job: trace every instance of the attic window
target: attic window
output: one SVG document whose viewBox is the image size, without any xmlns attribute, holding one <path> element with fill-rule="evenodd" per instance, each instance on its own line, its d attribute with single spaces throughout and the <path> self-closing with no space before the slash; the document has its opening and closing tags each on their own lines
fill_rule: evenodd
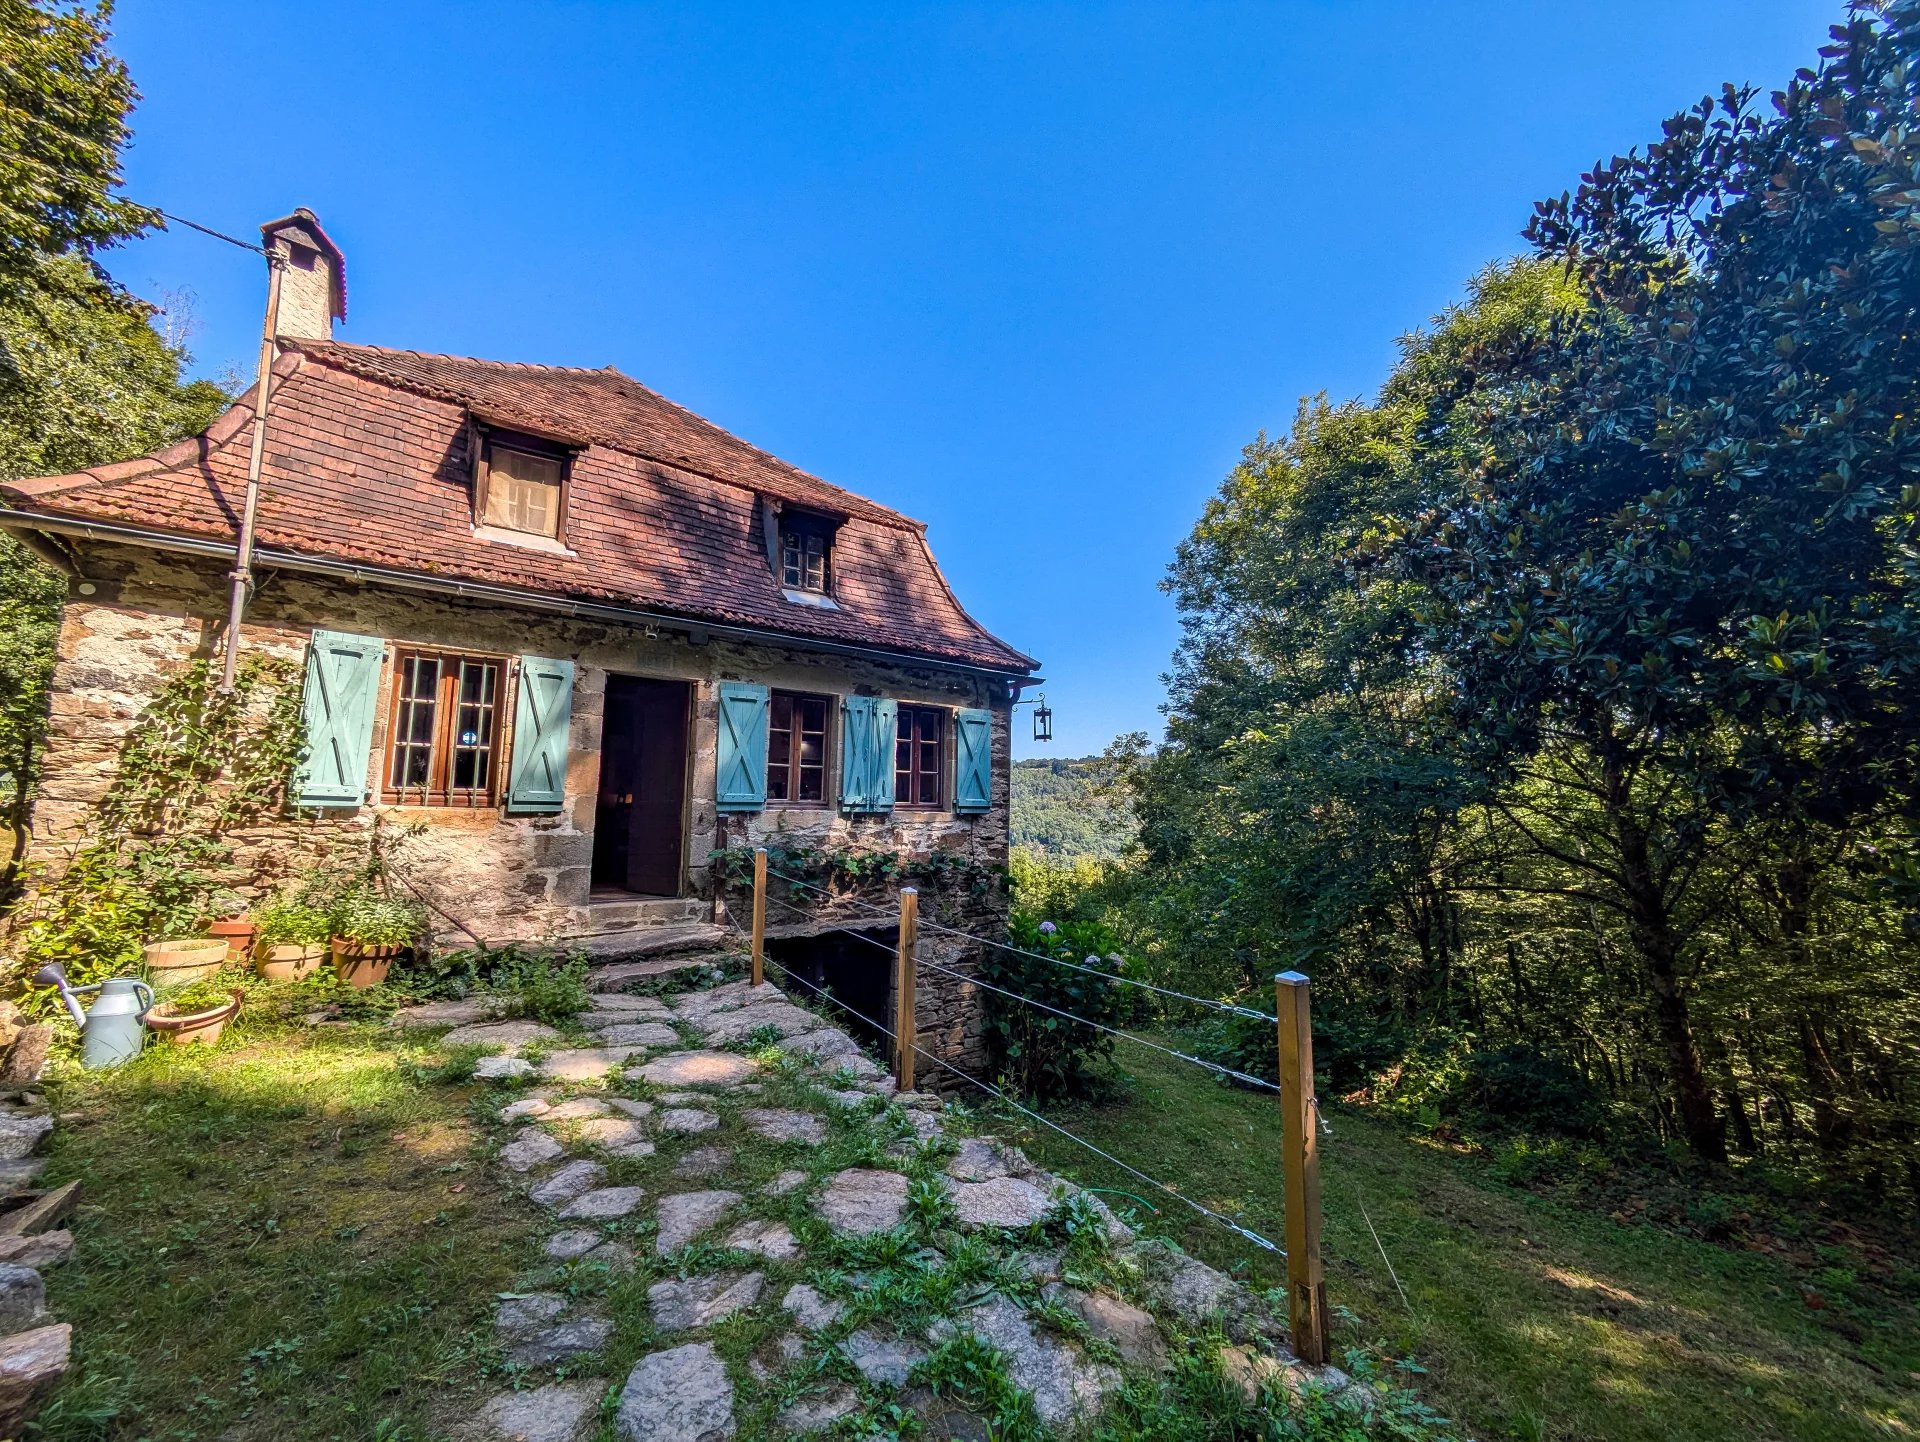
<svg viewBox="0 0 1920 1442">
<path fill-rule="evenodd" d="M 480 525 L 557 540 L 562 536 L 569 455 L 564 448 L 532 437 L 506 432 L 489 432 L 484 436 L 476 479 L 475 510 Z"/>
<path fill-rule="evenodd" d="M 781 582 L 784 590 L 823 597 L 829 593 L 829 566 L 832 544 L 833 525 L 823 518 L 789 513 L 780 518 L 780 562 Z"/>
</svg>

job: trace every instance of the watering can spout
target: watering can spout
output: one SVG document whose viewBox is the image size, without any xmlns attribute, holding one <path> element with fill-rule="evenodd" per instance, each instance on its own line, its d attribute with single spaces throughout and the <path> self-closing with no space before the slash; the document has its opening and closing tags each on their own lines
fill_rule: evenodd
<svg viewBox="0 0 1920 1442">
<path fill-rule="evenodd" d="M 39 969 L 34 978 L 35 984 L 57 988 L 66 1008 L 77 1026 L 85 1029 L 86 1017 L 74 992 L 69 985 L 62 969 L 56 965 L 49 965 Z"/>
</svg>

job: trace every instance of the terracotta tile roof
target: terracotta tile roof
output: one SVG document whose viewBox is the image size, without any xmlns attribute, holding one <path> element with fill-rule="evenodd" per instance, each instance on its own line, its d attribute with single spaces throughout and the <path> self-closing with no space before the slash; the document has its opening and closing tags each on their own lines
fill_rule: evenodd
<svg viewBox="0 0 1920 1442">
<path fill-rule="evenodd" d="M 916 522 L 782 463 L 614 371 L 517 365 L 322 342 L 296 342 L 280 359 L 268 427 L 258 532 L 262 547 L 610 603 L 1017 672 L 1037 664 L 972 621 L 950 590 Z M 187 535 L 231 539 L 243 499 L 253 409 L 247 395 L 200 436 L 153 456 L 70 475 L 0 485 L 17 510 L 117 521 Z M 565 554 L 479 538 L 472 524 L 468 415 L 581 444 L 571 471 Z M 845 517 L 834 542 L 835 611 L 787 602 L 767 564 L 761 496 Z"/>
</svg>

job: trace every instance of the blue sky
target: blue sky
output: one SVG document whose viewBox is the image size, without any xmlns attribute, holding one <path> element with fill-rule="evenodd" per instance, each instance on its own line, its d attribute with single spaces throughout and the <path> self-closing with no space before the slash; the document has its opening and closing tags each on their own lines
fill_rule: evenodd
<svg viewBox="0 0 1920 1442">
<path fill-rule="evenodd" d="M 617 367 L 804 468 L 920 517 L 961 597 L 990 629 L 1044 659 L 1060 756 L 1096 750 L 1121 730 L 1159 731 L 1160 681 L 1178 632 L 1158 584 L 1174 547 L 1253 434 L 1286 429 L 1302 393 L 1369 394 L 1393 362 L 1393 340 L 1456 298 L 1479 265 L 1515 251 L 1533 200 L 1569 187 L 1592 161 L 1657 136 L 1659 120 L 1730 79 L 1774 86 L 1812 58 L 1840 4 L 1687 0 L 1113 5 L 786 5 L 217 3 L 121 0 L 116 41 L 144 95 L 126 168 L 129 196 L 236 234 L 305 203 L 348 255 L 349 340 L 506 359 Z M 245 253 L 179 228 L 107 257 L 117 278 L 148 298 L 184 297 L 200 370 L 250 369 L 263 297 L 263 270 Z"/>
</svg>

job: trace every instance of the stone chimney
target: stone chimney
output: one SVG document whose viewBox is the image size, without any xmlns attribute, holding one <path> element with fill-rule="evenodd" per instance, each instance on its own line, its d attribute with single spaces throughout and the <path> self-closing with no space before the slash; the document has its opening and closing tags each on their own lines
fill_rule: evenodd
<svg viewBox="0 0 1920 1442">
<path fill-rule="evenodd" d="M 262 226 L 262 244 L 271 252 L 279 249 L 287 257 L 287 267 L 282 277 L 277 326 L 278 335 L 298 339 L 330 340 L 333 322 L 347 318 L 344 258 L 311 211 L 303 207 L 285 217 Z"/>
</svg>

